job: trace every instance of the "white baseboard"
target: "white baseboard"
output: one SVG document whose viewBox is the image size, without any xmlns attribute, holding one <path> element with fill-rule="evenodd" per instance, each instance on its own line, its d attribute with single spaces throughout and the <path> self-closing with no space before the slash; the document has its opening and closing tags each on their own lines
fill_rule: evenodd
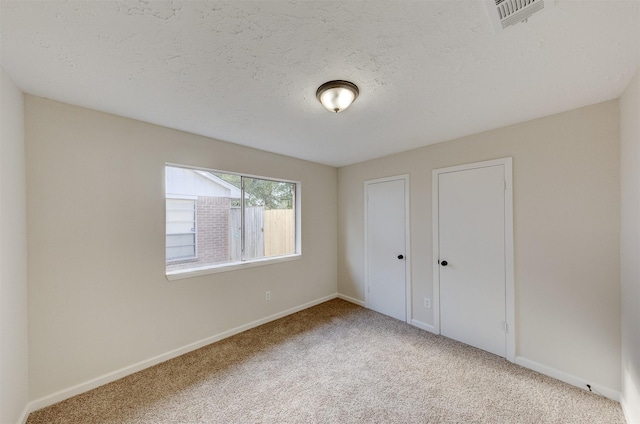
<svg viewBox="0 0 640 424">
<path fill-rule="evenodd" d="M 106 374 L 83 383 L 64 389 L 31 402 L 26 406 L 19 422 L 21 424 L 25 424 L 30 413 L 117 380 L 150 367 L 190 352 L 210 344 L 259 326 L 336 298 L 340 298 L 360 306 L 365 306 L 363 301 L 341 294 L 336 293 L 306 303 L 229 330 L 184 346 L 165 353 Z M 522 357 L 516 357 L 515 363 L 524 367 L 541 373 L 564 382 L 586 390 L 586 384 L 591 384 L 593 392 L 618 402 L 622 400 L 618 391 L 596 384 L 590 383 L 583 379 L 538 363 Z M 437 334 L 433 326 L 414 319 L 410 323 L 416 327 Z M 627 416 L 624 402 L 621 402 L 623 410 Z"/>
<path fill-rule="evenodd" d="M 209 337 L 148 359 L 103 375 L 80 384 L 67 388 L 33 401 L 28 404 L 25 412 L 25 423 L 29 413 L 54 404 L 122 378 L 142 370 L 190 352 L 210 344 L 259 326 L 278 319 L 317 305 L 338 297 L 338 294 L 334 294 L 323 297 L 289 309 Z"/>
<path fill-rule="evenodd" d="M 411 324 L 412 325 L 418 328 L 425 330 L 434 334 L 440 334 L 436 332 L 435 326 L 427 324 L 415 319 L 412 319 Z"/>
<path fill-rule="evenodd" d="M 622 386 L 620 403 L 626 420 L 628 424 L 640 424 L 640 386 L 636 385 L 629 371 L 625 370 L 623 374 Z"/>
<path fill-rule="evenodd" d="M 640 424 L 640 421 L 632 421 L 630 407 L 626 404 L 625 399 L 622 395 L 620 401 L 620 402 L 626 422 L 629 424 Z"/>
<path fill-rule="evenodd" d="M 26 424 L 28 418 L 31 411 L 30 410 L 30 405 L 28 404 L 26 405 L 25 405 L 24 409 L 18 422 L 18 424 Z"/>
<path fill-rule="evenodd" d="M 338 292 L 337 297 L 344 300 L 362 307 L 365 307 L 365 302 L 342 294 L 340 294 Z"/>
<path fill-rule="evenodd" d="M 620 392 L 605 386 L 603 386 L 553 368 L 522 357 L 516 357 L 515 362 L 516 364 L 548 376 L 585 390 L 588 390 L 586 384 L 591 384 L 591 390 L 595 393 L 620 403 Z"/>
</svg>

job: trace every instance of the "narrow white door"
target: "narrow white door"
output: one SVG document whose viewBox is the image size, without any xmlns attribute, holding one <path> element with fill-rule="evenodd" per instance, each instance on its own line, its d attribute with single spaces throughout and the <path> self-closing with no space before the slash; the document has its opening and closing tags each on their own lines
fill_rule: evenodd
<svg viewBox="0 0 640 424">
<path fill-rule="evenodd" d="M 406 264 L 406 178 L 376 182 L 366 182 L 366 295 L 366 307 L 406 322 L 407 311 Z"/>
<path fill-rule="evenodd" d="M 507 344 L 506 327 L 505 217 L 505 173 L 504 164 L 439 174 L 438 187 L 440 314 L 440 326 L 442 335 L 482 349 L 505 358 Z"/>
</svg>

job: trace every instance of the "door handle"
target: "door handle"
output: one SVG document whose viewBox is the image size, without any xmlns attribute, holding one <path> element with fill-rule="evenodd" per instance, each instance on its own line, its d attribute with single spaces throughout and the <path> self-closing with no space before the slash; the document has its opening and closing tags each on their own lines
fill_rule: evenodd
<svg viewBox="0 0 640 424">
<path fill-rule="evenodd" d="M 447 266 L 448 264 L 449 263 L 445 260 L 444 260 L 440 262 L 441 266 Z"/>
<path fill-rule="evenodd" d="M 404 257 L 401 253 L 397 258 L 401 260 L 405 258 Z"/>
</svg>

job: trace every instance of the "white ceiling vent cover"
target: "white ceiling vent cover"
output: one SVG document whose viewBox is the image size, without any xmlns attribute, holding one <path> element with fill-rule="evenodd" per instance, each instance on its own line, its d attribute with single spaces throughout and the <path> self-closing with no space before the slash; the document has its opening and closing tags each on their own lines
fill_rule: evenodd
<svg viewBox="0 0 640 424">
<path fill-rule="evenodd" d="M 485 2 L 495 30 L 498 31 L 525 20 L 535 13 L 554 4 L 554 0 L 547 0 L 547 3 L 543 0 L 486 0 Z"/>
</svg>

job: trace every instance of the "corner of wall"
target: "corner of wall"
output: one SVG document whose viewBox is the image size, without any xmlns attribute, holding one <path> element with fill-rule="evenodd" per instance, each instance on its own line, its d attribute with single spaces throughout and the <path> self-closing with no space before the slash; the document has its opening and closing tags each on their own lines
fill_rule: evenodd
<svg viewBox="0 0 640 424">
<path fill-rule="evenodd" d="M 640 67 L 619 100 L 620 111 L 621 177 L 621 242 L 620 246 L 621 260 L 621 342 L 621 377 L 622 381 L 621 404 L 628 423 L 640 423 L 640 265 L 637 258 L 640 254 L 640 123 Z"/>
<path fill-rule="evenodd" d="M 26 191 L 24 125 L 24 95 L 4 70 L 0 67 L 0 89 L 2 93 L 0 111 L 0 359 L 0 423 L 17 423 L 26 421 L 28 396 L 28 341 L 27 308 L 26 219 Z"/>
</svg>

